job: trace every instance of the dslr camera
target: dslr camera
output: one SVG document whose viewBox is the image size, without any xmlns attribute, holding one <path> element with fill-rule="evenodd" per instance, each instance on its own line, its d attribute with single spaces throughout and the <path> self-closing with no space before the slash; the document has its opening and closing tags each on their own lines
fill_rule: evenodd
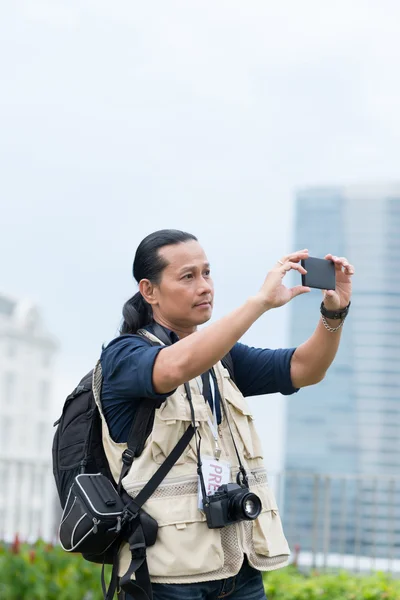
<svg viewBox="0 0 400 600">
<path fill-rule="evenodd" d="M 245 520 L 253 520 L 257 518 L 261 512 L 262 506 L 260 498 L 255 494 L 251 492 L 247 486 L 234 483 L 229 483 L 220 486 L 212 496 L 209 496 L 203 507 L 206 517 L 208 528 L 221 528 L 231 524 Z"/>
</svg>

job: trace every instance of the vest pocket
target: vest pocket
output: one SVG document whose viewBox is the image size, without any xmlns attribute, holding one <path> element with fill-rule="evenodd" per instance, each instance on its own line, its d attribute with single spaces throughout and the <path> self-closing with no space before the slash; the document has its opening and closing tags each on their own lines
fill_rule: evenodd
<svg viewBox="0 0 400 600">
<path fill-rule="evenodd" d="M 167 399 L 160 409 L 156 409 L 153 428 L 151 436 L 151 447 L 153 460 L 160 465 L 170 453 L 183 435 L 191 423 L 191 414 L 189 402 L 183 394 L 177 393 Z M 207 422 L 208 417 L 206 405 L 203 396 L 192 394 L 192 398 L 195 412 L 196 423 L 201 425 Z M 190 461 L 196 462 L 196 452 L 195 439 L 193 438 L 176 463 L 178 465 Z"/>
<path fill-rule="evenodd" d="M 257 458 L 263 458 L 262 446 L 254 424 L 254 420 L 248 405 L 245 399 L 241 393 L 229 379 L 224 382 L 224 395 L 229 407 L 228 419 L 232 417 L 243 446 L 244 457 L 248 459 Z"/>
<path fill-rule="evenodd" d="M 275 499 L 273 494 L 269 488 L 257 488 L 253 491 L 259 495 L 262 501 L 263 507 L 261 514 L 253 523 L 253 544 L 255 553 L 262 556 L 271 557 L 290 554 L 290 550 L 284 535 L 281 521 Z"/>
<path fill-rule="evenodd" d="M 220 530 L 214 529 L 208 529 L 204 514 L 197 508 L 197 495 L 186 495 L 166 498 L 149 499 L 144 508 L 157 520 L 159 526 L 157 540 L 154 546 L 147 549 L 147 556 L 150 575 L 154 577 L 180 577 L 206 573 L 215 571 L 223 566 L 224 558 Z"/>
</svg>

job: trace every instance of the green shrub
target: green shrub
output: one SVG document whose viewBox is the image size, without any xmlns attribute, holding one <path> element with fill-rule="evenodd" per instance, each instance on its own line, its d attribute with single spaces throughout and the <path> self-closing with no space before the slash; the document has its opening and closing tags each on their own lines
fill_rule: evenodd
<svg viewBox="0 0 400 600">
<path fill-rule="evenodd" d="M 65 552 L 59 547 L 54 547 L 39 540 L 35 545 L 21 544 L 17 540 L 10 546 L 0 545 L 0 600 L 102 600 L 103 596 L 101 591 L 100 576 L 101 566 L 86 561 L 79 555 L 72 555 Z"/>
<path fill-rule="evenodd" d="M 388 575 L 381 573 L 358 576 L 346 572 L 332 573 L 325 573 L 313 572 L 307 575 L 301 573 L 293 567 L 288 568 L 264 574 L 265 589 L 268 600 L 400 600 L 400 581 L 392 578 Z"/>
</svg>

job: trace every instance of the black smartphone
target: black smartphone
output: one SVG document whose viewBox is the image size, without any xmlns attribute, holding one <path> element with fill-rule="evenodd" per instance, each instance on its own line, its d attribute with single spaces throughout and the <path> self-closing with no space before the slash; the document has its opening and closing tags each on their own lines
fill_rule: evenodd
<svg viewBox="0 0 400 600">
<path fill-rule="evenodd" d="M 302 285 L 308 287 L 326 290 L 335 290 L 336 286 L 336 278 L 335 265 L 332 261 L 313 257 L 308 257 L 310 258 L 301 260 L 301 265 L 306 269 L 307 273 L 302 275 Z"/>
</svg>

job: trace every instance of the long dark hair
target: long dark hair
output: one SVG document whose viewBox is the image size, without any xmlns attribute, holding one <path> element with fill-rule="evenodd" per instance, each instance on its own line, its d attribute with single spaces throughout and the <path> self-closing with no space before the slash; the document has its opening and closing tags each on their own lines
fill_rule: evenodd
<svg viewBox="0 0 400 600">
<path fill-rule="evenodd" d="M 164 246 L 173 245 L 190 241 L 198 241 L 194 235 L 179 230 L 165 229 L 153 233 L 144 238 L 137 248 L 133 265 L 133 275 L 138 284 L 143 279 L 147 279 L 155 284 L 160 284 L 162 273 L 168 263 L 160 256 L 159 250 Z M 120 330 L 120 334 L 134 334 L 141 328 L 152 322 L 153 316 L 151 305 L 146 302 L 140 292 L 138 292 L 125 303 L 122 310 L 123 320 Z"/>
</svg>

